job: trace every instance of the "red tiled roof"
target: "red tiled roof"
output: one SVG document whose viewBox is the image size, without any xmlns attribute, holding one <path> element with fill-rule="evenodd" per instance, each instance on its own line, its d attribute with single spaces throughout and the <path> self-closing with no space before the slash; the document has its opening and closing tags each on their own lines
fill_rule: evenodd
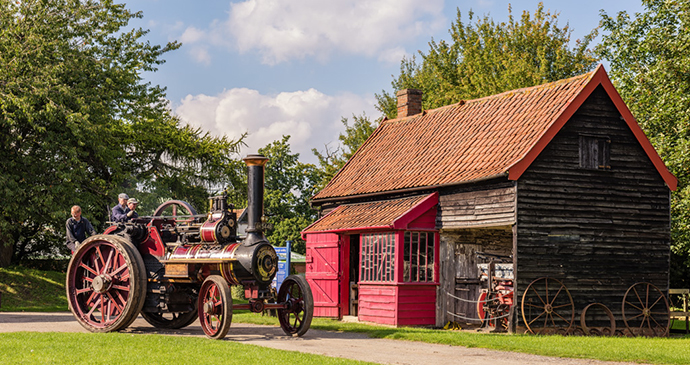
<svg viewBox="0 0 690 365">
<path fill-rule="evenodd" d="M 399 227 L 395 224 L 399 221 L 406 221 L 401 218 L 407 214 L 424 213 L 422 212 L 414 212 L 414 208 L 423 205 L 422 210 L 425 210 L 438 203 L 438 194 L 434 194 L 417 196 L 392 200 L 346 205 L 341 205 L 302 231 L 303 234 L 313 232 L 367 229 L 401 229 L 406 227 Z"/>
<path fill-rule="evenodd" d="M 670 188 L 675 189 L 677 181 L 667 169 L 612 85 L 601 65 L 596 70 L 579 76 L 542 85 L 507 92 L 443 107 L 405 118 L 384 121 L 326 187 L 315 195 L 312 200 L 386 192 L 409 188 L 456 184 L 505 175 L 514 181 L 519 177 L 597 86 L 602 85 Z"/>
</svg>

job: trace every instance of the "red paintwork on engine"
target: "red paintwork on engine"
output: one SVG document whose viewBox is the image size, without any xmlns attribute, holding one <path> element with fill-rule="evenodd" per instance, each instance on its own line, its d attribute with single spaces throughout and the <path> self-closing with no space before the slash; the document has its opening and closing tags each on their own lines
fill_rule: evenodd
<svg viewBox="0 0 690 365">
<path fill-rule="evenodd" d="M 149 233 L 147 237 L 139 246 L 139 251 L 142 255 L 149 254 L 156 257 L 160 259 L 164 258 L 165 254 L 165 245 L 162 240 L 160 233 L 155 226 L 148 226 Z"/>
<path fill-rule="evenodd" d="M 211 221 L 213 220 L 208 220 L 204 222 L 200 230 L 200 237 L 203 242 L 216 242 L 216 226 L 222 222 L 221 220 Z"/>
</svg>

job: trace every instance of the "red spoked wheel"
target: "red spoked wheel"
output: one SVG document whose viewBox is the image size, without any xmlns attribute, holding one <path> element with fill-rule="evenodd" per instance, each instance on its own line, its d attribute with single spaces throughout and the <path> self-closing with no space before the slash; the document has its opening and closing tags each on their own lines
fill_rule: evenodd
<svg viewBox="0 0 690 365">
<path fill-rule="evenodd" d="M 221 339 L 225 337 L 231 325 L 232 319 L 233 306 L 231 292 L 227 283 L 221 276 L 215 275 L 211 275 L 205 279 L 200 290 L 198 302 L 198 313 L 201 326 L 206 336 L 212 339 Z"/>
<path fill-rule="evenodd" d="M 563 283 L 556 279 L 546 277 L 542 277 L 531 282 L 525 291 L 522 298 L 521 307 L 522 317 L 528 332 L 535 334 L 568 334 L 573 324 L 575 315 L 574 304 L 572 297 L 567 288 Z"/>
<path fill-rule="evenodd" d="M 313 296 L 309 284 L 303 276 L 295 275 L 291 275 L 286 278 L 279 288 L 277 302 L 286 305 L 286 309 L 278 309 L 278 316 L 281 327 L 288 336 L 296 336 L 300 337 L 308 331 L 313 317 Z"/>
<path fill-rule="evenodd" d="M 66 292 L 70 309 L 77 320 L 83 327 L 92 332 L 106 332 L 117 331 L 130 325 L 142 309 L 144 302 L 146 290 L 146 277 L 144 264 L 142 258 L 131 243 L 122 237 L 110 235 L 94 235 L 85 240 L 78 248 L 69 263 L 66 280 Z"/>
<path fill-rule="evenodd" d="M 193 206 L 189 203 L 184 201 L 178 200 L 172 200 L 166 202 L 162 204 L 154 211 L 153 216 L 160 216 L 171 217 L 177 222 L 190 222 L 194 220 L 193 216 L 197 214 L 197 212 Z"/>
<path fill-rule="evenodd" d="M 481 291 L 477 305 L 477 311 L 479 318 L 483 324 L 486 320 L 486 324 L 490 327 L 495 327 L 497 320 L 503 329 L 508 329 L 509 321 L 508 314 L 512 305 L 512 292 L 507 295 L 503 301 L 495 292 L 491 299 L 487 300 L 488 292 L 484 290 Z M 498 313 L 500 318 L 496 319 L 494 316 L 493 312 Z"/>
<path fill-rule="evenodd" d="M 665 296 L 658 287 L 650 283 L 644 282 L 633 284 L 626 292 L 622 304 L 622 312 L 623 320 L 630 334 L 652 337 L 653 336 L 667 336 L 669 332 L 670 322 L 670 315 L 668 303 Z"/>
</svg>

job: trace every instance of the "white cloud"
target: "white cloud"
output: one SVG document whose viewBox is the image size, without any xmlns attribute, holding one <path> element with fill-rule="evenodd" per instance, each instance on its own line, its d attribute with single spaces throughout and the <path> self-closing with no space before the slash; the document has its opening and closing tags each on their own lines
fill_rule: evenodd
<svg viewBox="0 0 690 365">
<path fill-rule="evenodd" d="M 194 43 L 206 37 L 205 32 L 194 27 L 188 27 L 180 37 L 180 42 L 185 43 Z"/>
<path fill-rule="evenodd" d="M 384 51 L 380 53 L 378 60 L 381 62 L 388 64 L 399 64 L 403 57 L 409 58 L 412 56 L 407 53 L 403 47 L 396 47 Z"/>
<path fill-rule="evenodd" d="M 216 96 L 198 95 L 187 95 L 174 110 L 184 121 L 217 135 L 226 135 L 230 138 L 236 139 L 246 132 L 250 132 L 246 140 L 248 147 L 243 150 L 241 154 L 256 153 L 258 149 L 273 141 L 281 139 L 283 135 L 291 135 L 290 142 L 293 153 L 299 153 L 301 161 L 315 163 L 316 158 L 311 153 L 312 147 L 322 151 L 325 144 L 336 142 L 344 128 L 341 122 L 341 117 L 350 117 L 354 114 L 359 116 L 363 111 L 372 119 L 379 115 L 374 110 L 374 99 L 370 96 L 365 97 L 352 94 L 343 94 L 335 96 L 326 95 L 314 89 L 304 91 L 284 92 L 274 95 L 264 95 L 255 90 L 243 88 L 235 88 L 224 92 Z"/>
<path fill-rule="evenodd" d="M 335 51 L 373 56 L 393 45 L 403 44 L 420 35 L 431 33 L 443 24 L 443 0 L 375 0 L 363 1 L 341 0 L 293 0 L 289 1 L 273 0 L 249 0 L 231 5 L 227 27 L 235 39 L 240 52 L 244 52 L 256 49 L 262 54 L 264 63 L 272 64 L 307 56 L 314 56 L 320 59 L 326 59 Z"/>
<path fill-rule="evenodd" d="M 189 47 L 188 52 L 196 62 L 205 64 L 206 65 L 210 65 L 211 61 L 211 57 L 208 50 L 208 47 L 204 46 L 194 46 L 190 48 Z"/>
<path fill-rule="evenodd" d="M 275 64 L 291 60 L 312 57 L 324 61 L 337 54 L 351 54 L 362 55 L 388 61 L 393 55 L 389 53 L 391 49 L 396 50 L 396 55 L 406 54 L 402 46 L 412 43 L 419 36 L 427 37 L 446 25 L 443 13 L 444 0 L 372 0 L 364 1 L 342 0 L 247 0 L 230 4 L 229 18 L 225 22 L 214 21 L 205 32 L 193 27 L 187 28 L 180 38 L 187 39 L 188 43 L 206 42 L 215 46 L 232 47 L 242 53 L 257 51 L 265 64 Z"/>
</svg>

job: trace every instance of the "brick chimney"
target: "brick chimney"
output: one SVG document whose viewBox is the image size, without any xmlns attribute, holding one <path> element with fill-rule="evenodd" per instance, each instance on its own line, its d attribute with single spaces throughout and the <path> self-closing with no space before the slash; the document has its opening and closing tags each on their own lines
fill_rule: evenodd
<svg viewBox="0 0 690 365">
<path fill-rule="evenodd" d="M 404 89 L 396 92 L 397 100 L 397 112 L 398 110 L 397 118 L 403 118 L 421 113 L 422 111 L 422 91 L 417 89 Z"/>
</svg>

